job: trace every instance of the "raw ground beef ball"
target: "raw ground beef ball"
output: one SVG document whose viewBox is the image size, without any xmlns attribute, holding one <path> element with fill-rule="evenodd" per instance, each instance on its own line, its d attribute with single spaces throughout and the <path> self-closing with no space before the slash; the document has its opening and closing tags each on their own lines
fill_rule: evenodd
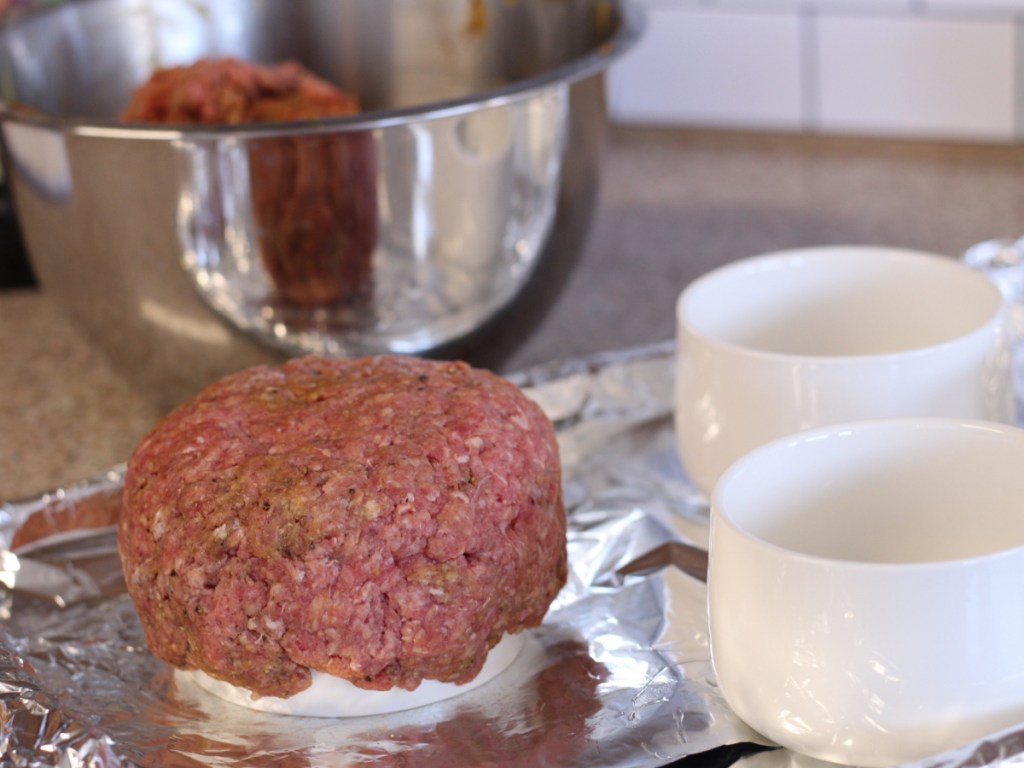
<svg viewBox="0 0 1024 768">
<path fill-rule="evenodd" d="M 477 676 L 488 651 L 504 634 L 538 624 L 566 578 L 566 535 L 558 451 L 552 426 L 537 405 L 505 379 L 461 363 L 383 356 L 354 359 L 301 358 L 277 367 L 250 368 L 213 384 L 157 424 L 136 449 L 127 468 L 119 541 L 126 579 L 152 652 L 177 667 L 197 669 L 260 695 L 289 696 L 310 685 L 310 668 L 338 676 L 366 689 L 414 688 L 425 678 L 462 684 Z"/>
<path fill-rule="evenodd" d="M 371 257 L 377 241 L 376 166 L 372 136 L 365 131 L 252 138 L 248 144 L 250 190 L 261 261 L 284 302 L 306 306 L 319 306 L 366 298 L 372 287 Z M 360 110 L 356 97 L 337 88 L 293 62 L 265 66 L 230 58 L 200 60 L 192 65 L 159 69 L 135 90 L 119 118 L 125 122 L 218 125 L 306 120 L 351 115 Z"/>
</svg>

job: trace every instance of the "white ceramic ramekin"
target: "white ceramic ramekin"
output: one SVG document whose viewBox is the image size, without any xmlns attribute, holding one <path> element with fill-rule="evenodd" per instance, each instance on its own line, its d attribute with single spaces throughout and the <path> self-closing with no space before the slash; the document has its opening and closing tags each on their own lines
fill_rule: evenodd
<svg viewBox="0 0 1024 768">
<path fill-rule="evenodd" d="M 728 704 L 752 727 L 783 745 L 820 759 L 864 766 L 890 765 L 922 759 L 1024 720 L 1024 429 L 985 422 L 938 419 L 898 419 L 857 422 L 812 430 L 767 444 L 739 460 L 722 476 L 712 496 L 708 608 L 714 669 Z"/>
<path fill-rule="evenodd" d="M 772 439 L 821 425 L 865 418 L 933 416 L 1013 421 L 1013 410 L 1003 298 L 988 278 L 951 258 L 893 248 L 833 246 L 780 252 L 731 263 L 698 279 L 683 292 L 677 304 L 678 342 L 676 424 L 680 454 L 688 473 L 699 489 L 708 494 L 720 474 L 744 453 Z"/>
</svg>

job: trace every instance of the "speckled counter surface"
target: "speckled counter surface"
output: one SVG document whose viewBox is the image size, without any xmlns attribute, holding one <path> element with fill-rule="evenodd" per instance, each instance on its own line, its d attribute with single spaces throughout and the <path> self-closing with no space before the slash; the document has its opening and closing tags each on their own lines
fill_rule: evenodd
<svg viewBox="0 0 1024 768">
<path fill-rule="evenodd" d="M 956 256 L 979 239 L 1024 234 L 1024 148 L 620 127 L 611 132 L 601 201 L 576 271 L 556 306 L 502 363 L 502 370 L 515 370 L 553 360 L 671 338 L 675 296 L 689 281 L 718 264 L 774 249 L 831 243 L 880 244 L 922 249 Z M 114 371 L 64 318 L 42 290 L 0 290 L 0 500 L 30 496 L 82 478 L 125 460 L 135 443 L 160 413 L 122 372 Z"/>
</svg>

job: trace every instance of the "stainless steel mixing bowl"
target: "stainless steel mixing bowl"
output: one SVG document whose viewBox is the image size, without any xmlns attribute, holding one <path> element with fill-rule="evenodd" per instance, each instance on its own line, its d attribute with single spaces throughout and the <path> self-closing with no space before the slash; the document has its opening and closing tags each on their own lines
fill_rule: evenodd
<svg viewBox="0 0 1024 768">
<path fill-rule="evenodd" d="M 606 120 L 602 72 L 637 39 L 641 25 L 636 10 L 617 0 L 69 0 L 11 20 L 0 31 L 0 119 L 6 172 L 31 262 L 42 286 L 133 381 L 165 407 L 178 402 L 212 379 L 244 366 L 312 351 L 341 355 L 387 352 L 466 356 L 490 365 L 550 307 L 580 248 L 595 198 Z M 338 227 L 371 228 L 370 286 L 359 298 L 306 303 L 290 301 L 269 269 L 252 189 L 256 163 L 284 147 L 327 141 L 333 147 L 318 172 L 370 204 Z M 264 63 L 293 59 L 359 97 L 364 111 L 356 116 L 315 121 L 216 127 L 128 125 L 116 120 L 132 91 L 156 69 L 224 55 Z M 338 155 L 366 160 L 358 173 Z"/>
</svg>

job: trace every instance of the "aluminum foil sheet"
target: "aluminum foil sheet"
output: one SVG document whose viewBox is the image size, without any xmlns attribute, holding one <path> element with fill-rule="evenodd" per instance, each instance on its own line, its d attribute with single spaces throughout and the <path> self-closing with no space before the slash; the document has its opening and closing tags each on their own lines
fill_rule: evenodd
<svg viewBox="0 0 1024 768">
<path fill-rule="evenodd" d="M 677 543 L 706 546 L 708 508 L 686 479 L 676 455 L 671 415 L 673 347 L 666 343 L 540 368 L 512 378 L 543 406 L 556 425 L 562 453 L 569 526 L 570 580 L 513 665 L 489 684 L 444 702 L 391 715 L 346 719 L 300 718 L 265 714 L 238 707 L 178 684 L 171 668 L 148 654 L 133 606 L 123 589 L 113 527 L 120 509 L 121 469 L 32 500 L 3 504 L 0 513 L 0 763 L 4 766 L 322 766 L 379 766 L 409 768 L 604 766 L 636 768 L 677 765 L 705 768 L 738 764 L 745 768 L 806 767 L 816 762 L 773 747 L 741 722 L 727 707 L 716 688 L 707 642 L 706 591 L 698 569 L 689 574 L 658 557 Z M 920 764 L 919 768 L 963 768 L 1024 760 L 1024 726 Z"/>
</svg>

